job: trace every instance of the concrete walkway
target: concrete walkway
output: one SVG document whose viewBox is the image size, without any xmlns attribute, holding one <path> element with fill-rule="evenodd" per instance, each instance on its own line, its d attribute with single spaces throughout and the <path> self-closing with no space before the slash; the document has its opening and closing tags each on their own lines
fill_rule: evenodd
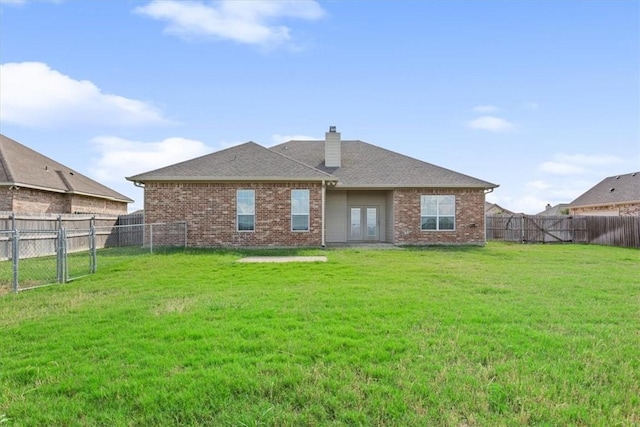
<svg viewBox="0 0 640 427">
<path fill-rule="evenodd" d="M 301 262 L 327 262 L 327 256 L 255 256 L 253 257 L 247 257 L 239 259 L 238 262 L 243 263 L 278 263 Z"/>
</svg>

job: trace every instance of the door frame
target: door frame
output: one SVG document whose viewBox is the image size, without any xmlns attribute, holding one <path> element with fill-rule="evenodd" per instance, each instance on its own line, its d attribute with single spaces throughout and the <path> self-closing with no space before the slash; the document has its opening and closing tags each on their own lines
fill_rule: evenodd
<svg viewBox="0 0 640 427">
<path fill-rule="evenodd" d="M 380 242 L 380 207 L 376 205 L 350 205 L 347 210 L 347 220 L 348 224 L 347 237 L 347 241 L 363 241 Z M 356 208 L 359 212 L 358 222 L 359 228 L 359 232 L 356 234 L 353 233 L 354 228 L 352 227 L 355 225 L 352 220 L 352 216 Z M 370 212 L 374 214 L 373 220 L 375 221 L 375 235 L 369 235 L 368 233 L 370 229 L 369 226 L 370 220 L 373 219 L 369 216 Z"/>
</svg>

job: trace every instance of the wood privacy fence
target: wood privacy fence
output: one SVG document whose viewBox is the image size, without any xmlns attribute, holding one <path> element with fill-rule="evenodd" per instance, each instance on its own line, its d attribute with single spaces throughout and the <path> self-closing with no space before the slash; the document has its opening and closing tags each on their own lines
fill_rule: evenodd
<svg viewBox="0 0 640 427">
<path fill-rule="evenodd" d="M 486 216 L 486 224 L 487 240 L 497 240 L 528 243 L 588 243 L 635 248 L 640 248 L 640 217 L 622 216 L 541 216 L 516 215 Z"/>
</svg>

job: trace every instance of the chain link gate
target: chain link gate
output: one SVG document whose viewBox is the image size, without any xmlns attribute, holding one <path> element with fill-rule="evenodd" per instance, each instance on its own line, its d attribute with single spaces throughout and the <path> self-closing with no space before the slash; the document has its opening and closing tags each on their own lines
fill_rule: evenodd
<svg viewBox="0 0 640 427">
<path fill-rule="evenodd" d="M 101 252 L 105 257 L 108 250 L 121 250 L 125 248 L 133 248 L 128 253 L 147 253 L 166 248 L 187 247 L 187 222 L 170 223 L 143 224 L 106 227 L 96 227 L 92 224 L 89 229 L 63 228 L 52 230 L 0 230 L 0 294 L 19 291 L 57 283 L 64 283 L 97 272 L 98 257 Z"/>
</svg>

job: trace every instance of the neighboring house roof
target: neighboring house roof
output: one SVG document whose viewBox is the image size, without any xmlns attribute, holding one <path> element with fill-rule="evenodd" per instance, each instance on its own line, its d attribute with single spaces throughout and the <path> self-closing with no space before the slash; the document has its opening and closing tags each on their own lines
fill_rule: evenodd
<svg viewBox="0 0 640 427">
<path fill-rule="evenodd" d="M 341 168 L 327 168 L 324 164 L 325 148 L 323 140 L 317 141 L 306 141 L 291 141 L 269 148 L 273 151 L 280 153 L 328 173 L 338 179 L 338 187 L 457 187 L 480 188 L 496 188 L 497 185 L 484 181 L 376 146 L 359 140 L 343 140 L 341 144 L 342 158 Z"/>
<path fill-rule="evenodd" d="M 11 186 L 31 188 L 47 191 L 82 195 L 106 199 L 129 203 L 133 200 L 57 162 L 5 136 L 0 133 L 0 186 Z"/>
<path fill-rule="evenodd" d="M 564 215 L 567 213 L 562 213 L 567 211 L 569 204 L 567 203 L 562 203 L 554 206 L 548 205 L 547 204 L 547 208 L 543 211 L 536 214 L 536 215 L 545 216 L 559 216 Z"/>
<path fill-rule="evenodd" d="M 223 150 L 148 172 L 125 178 L 131 181 L 137 182 L 160 181 L 262 181 L 266 180 L 279 181 L 295 180 L 310 181 L 330 180 L 334 179 L 331 175 L 263 147 L 253 142 L 249 142 Z"/>
<path fill-rule="evenodd" d="M 514 214 L 514 212 L 504 208 L 497 204 L 492 203 L 485 201 L 485 213 L 488 215 L 510 215 Z"/>
<path fill-rule="evenodd" d="M 634 172 L 634 173 L 612 176 L 606 178 L 570 203 L 570 207 L 589 206 L 612 205 L 624 203 L 632 203 L 636 202 L 640 203 L 640 172 Z"/>
</svg>

